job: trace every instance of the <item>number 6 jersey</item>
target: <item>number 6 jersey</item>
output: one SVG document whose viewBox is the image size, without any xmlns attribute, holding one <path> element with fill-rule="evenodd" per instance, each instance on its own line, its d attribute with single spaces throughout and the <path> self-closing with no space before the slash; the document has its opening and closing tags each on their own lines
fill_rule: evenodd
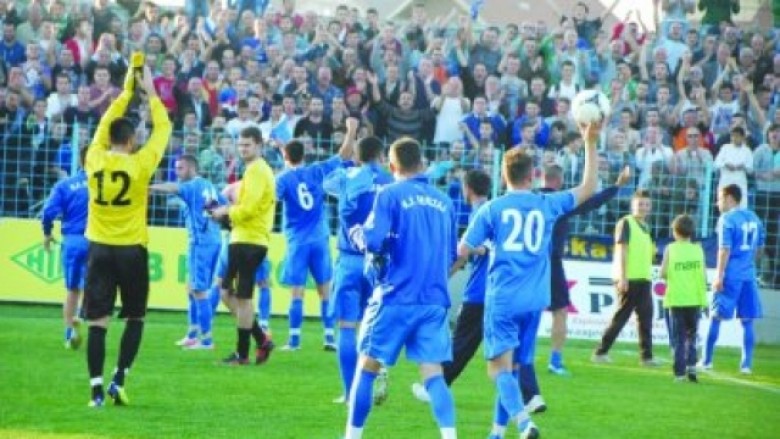
<svg viewBox="0 0 780 439">
<path fill-rule="evenodd" d="M 158 97 L 151 98 L 150 103 L 153 128 L 147 143 L 136 152 L 128 154 L 111 150 L 109 129 L 112 122 L 123 116 L 132 96 L 131 92 L 124 91 L 109 107 L 101 119 L 94 137 L 87 153 L 85 167 L 87 173 L 89 194 L 89 210 L 86 236 L 90 241 L 110 245 L 146 245 L 148 241 L 147 214 L 149 184 L 161 160 L 169 140 L 172 128 L 166 109 Z"/>
</svg>

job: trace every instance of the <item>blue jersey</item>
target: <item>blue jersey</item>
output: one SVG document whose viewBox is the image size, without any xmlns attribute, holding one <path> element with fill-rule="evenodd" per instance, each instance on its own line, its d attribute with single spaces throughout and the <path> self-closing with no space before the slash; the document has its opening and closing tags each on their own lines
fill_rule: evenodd
<svg viewBox="0 0 780 439">
<path fill-rule="evenodd" d="M 329 234 L 327 223 L 325 200 L 325 192 L 323 188 L 323 181 L 330 172 L 341 166 L 342 160 L 338 155 L 325 161 L 286 170 L 277 177 L 276 188 L 277 199 L 283 203 L 283 231 L 289 244 L 298 244 L 327 239 Z"/>
<path fill-rule="evenodd" d="M 718 247 L 729 249 L 729 257 L 724 275 L 724 279 L 735 280 L 750 280 L 755 279 L 755 255 L 758 249 L 764 245 L 765 233 L 761 222 L 755 213 L 749 209 L 735 208 L 723 214 L 719 219 L 717 228 L 719 241 Z"/>
<path fill-rule="evenodd" d="M 509 307 L 517 312 L 530 312 L 542 310 L 550 305 L 550 245 L 553 228 L 557 218 L 575 208 L 575 197 L 571 191 L 548 194 L 542 194 L 525 191 L 513 191 L 491 201 L 481 207 L 476 213 L 463 238 L 464 243 L 473 249 L 488 241 L 493 243 L 488 270 L 488 285 L 486 296 L 496 307 Z"/>
<path fill-rule="evenodd" d="M 393 178 L 377 164 L 372 163 L 346 169 L 340 168 L 328 175 L 323 185 L 325 190 L 331 195 L 338 197 L 338 214 L 340 221 L 338 235 L 338 248 L 340 252 L 358 255 L 362 253 L 349 240 L 349 230 L 357 225 L 362 225 L 366 220 L 373 206 L 376 193 L 379 189 L 393 182 Z"/>
<path fill-rule="evenodd" d="M 55 183 L 50 195 L 45 204 L 42 221 L 44 235 L 51 235 L 54 220 L 61 215 L 61 234 L 66 235 L 84 235 L 86 227 L 89 199 L 86 173 L 81 170 L 73 176 Z"/>
<path fill-rule="evenodd" d="M 208 244 L 221 242 L 220 225 L 216 222 L 211 220 L 206 208 L 211 208 L 216 204 L 221 204 L 221 197 L 212 183 L 202 177 L 198 176 L 190 180 L 178 184 L 178 190 L 177 195 L 185 202 L 185 221 L 188 229 L 190 242 L 194 244 Z"/>
<path fill-rule="evenodd" d="M 463 295 L 463 302 L 468 303 L 483 303 L 487 284 L 487 277 L 489 254 L 483 255 L 472 255 L 469 257 L 470 271 L 468 280 L 467 280 Z M 474 205 L 469 220 L 472 220 L 476 212 L 482 204 Z M 490 252 L 492 245 L 487 245 Z"/>
<path fill-rule="evenodd" d="M 422 175 L 388 185 L 377 193 L 374 206 L 360 233 L 353 233 L 359 248 L 365 248 L 381 266 L 377 279 L 382 302 L 391 305 L 435 305 L 449 307 L 448 274 L 456 255 L 457 227 L 455 212 L 449 197 L 431 185 L 428 178 Z"/>
</svg>

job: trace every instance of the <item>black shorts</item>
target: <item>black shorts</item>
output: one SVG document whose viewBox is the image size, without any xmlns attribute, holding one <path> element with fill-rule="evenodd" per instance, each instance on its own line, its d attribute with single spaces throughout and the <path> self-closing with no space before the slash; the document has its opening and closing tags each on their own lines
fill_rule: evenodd
<svg viewBox="0 0 780 439">
<path fill-rule="evenodd" d="M 565 308 L 570 305 L 570 294 L 568 285 L 563 266 L 563 262 L 560 258 L 552 257 L 550 259 L 551 271 L 550 275 L 551 283 L 551 302 L 549 308 L 552 312 L 553 311 Z"/>
<path fill-rule="evenodd" d="M 141 318 L 145 316 L 149 292 L 149 279 L 148 252 L 145 246 L 139 245 L 122 246 L 101 244 L 92 242 L 89 247 L 87 265 L 87 273 L 85 283 L 85 315 L 87 320 L 94 320 L 113 315 L 118 288 L 122 306 L 119 318 Z"/>
<path fill-rule="evenodd" d="M 252 299 L 255 283 L 255 275 L 258 268 L 265 258 L 267 253 L 267 247 L 261 245 L 242 243 L 231 243 L 228 248 L 228 262 L 225 276 L 222 281 L 222 288 L 229 291 L 239 298 L 246 299 Z"/>
</svg>

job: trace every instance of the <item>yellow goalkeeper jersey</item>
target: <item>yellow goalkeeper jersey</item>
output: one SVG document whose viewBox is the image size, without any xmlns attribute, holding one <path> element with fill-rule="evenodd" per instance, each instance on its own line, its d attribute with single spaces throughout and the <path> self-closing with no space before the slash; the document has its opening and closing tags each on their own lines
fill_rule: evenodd
<svg viewBox="0 0 780 439">
<path fill-rule="evenodd" d="M 232 222 L 231 243 L 242 243 L 269 246 L 270 236 L 274 221 L 276 197 L 275 181 L 273 171 L 263 158 L 257 158 L 247 166 L 239 187 L 235 204 L 229 208 L 229 216 Z"/>
<path fill-rule="evenodd" d="M 111 245 L 146 245 L 148 241 L 147 218 L 149 183 L 163 156 L 171 134 L 172 128 L 166 109 L 158 97 L 150 99 L 151 115 L 153 126 L 151 134 L 146 144 L 137 152 L 129 154 L 117 152 L 110 150 L 109 127 L 113 121 L 123 116 L 132 96 L 132 92 L 125 91 L 111 104 L 101 119 L 92 142 L 89 147 L 86 158 L 85 167 L 88 177 L 89 207 L 86 237 L 93 242 Z"/>
</svg>

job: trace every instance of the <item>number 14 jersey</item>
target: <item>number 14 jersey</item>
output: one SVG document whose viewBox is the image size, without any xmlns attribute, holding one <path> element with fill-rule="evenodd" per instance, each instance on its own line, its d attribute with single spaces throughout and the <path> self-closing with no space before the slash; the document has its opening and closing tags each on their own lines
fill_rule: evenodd
<svg viewBox="0 0 780 439">
<path fill-rule="evenodd" d="M 161 160 L 171 134 L 172 127 L 166 109 L 158 97 L 150 98 L 150 104 L 153 127 L 151 134 L 146 144 L 136 152 L 128 154 L 110 150 L 109 127 L 113 121 L 123 116 L 132 94 L 125 91 L 112 103 L 101 119 L 86 157 L 85 169 L 88 177 L 89 209 L 86 236 L 90 241 L 110 245 L 146 245 L 148 241 L 147 220 L 148 194 L 150 181 Z"/>
<path fill-rule="evenodd" d="M 575 198 L 571 191 L 552 193 L 536 193 L 528 191 L 512 191 L 483 205 L 474 216 L 463 238 L 463 242 L 472 249 L 487 243 L 491 244 L 486 295 L 486 300 L 498 309 L 509 307 L 515 312 L 530 312 L 543 310 L 550 305 L 550 246 L 553 228 L 557 218 L 575 208 Z"/>
</svg>

